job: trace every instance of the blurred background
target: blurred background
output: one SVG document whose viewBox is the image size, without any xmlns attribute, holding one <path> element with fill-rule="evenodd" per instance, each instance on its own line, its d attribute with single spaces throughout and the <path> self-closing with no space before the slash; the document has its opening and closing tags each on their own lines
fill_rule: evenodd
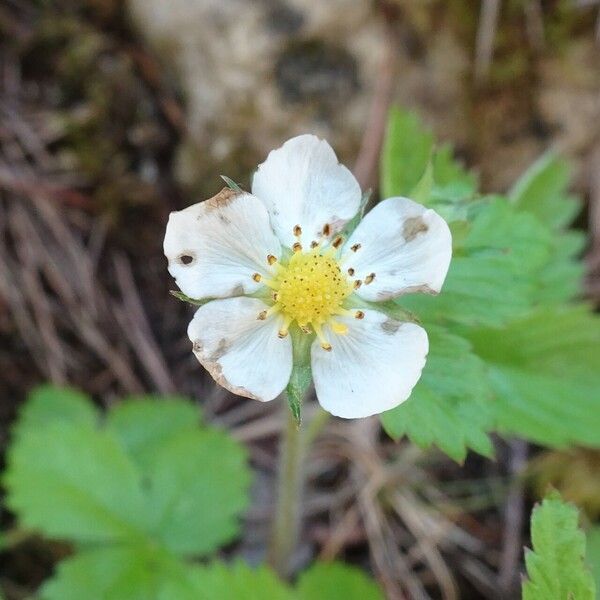
<svg viewBox="0 0 600 600">
<path fill-rule="evenodd" d="M 226 426 L 249 447 L 258 480 L 244 538 L 234 552 L 251 558 L 266 537 L 281 406 L 242 401 L 216 386 L 192 356 L 185 330 L 192 310 L 168 294 L 173 287 L 161 249 L 168 212 L 214 195 L 223 185 L 218 175 L 225 174 L 248 189 L 252 171 L 271 149 L 293 135 L 309 131 L 327 139 L 365 187 L 377 188 L 377 161 L 387 110 L 392 103 L 416 110 L 440 140 L 452 142 L 463 161 L 478 173 L 483 191 L 505 191 L 541 153 L 551 147 L 570 159 L 575 171 L 574 189 L 585 201 L 577 225 L 589 231 L 587 294 L 592 303 L 600 302 L 600 3 L 596 0 L 192 0 L 0 0 L 0 452 L 7 442 L 9 426 L 30 387 L 47 380 L 80 387 L 106 406 L 124 394 L 148 391 L 185 394 L 201 403 L 208 420 Z M 497 463 L 472 455 L 461 467 L 438 453 L 379 438 L 376 422 L 334 423 L 311 464 L 301 563 L 316 554 L 324 558 L 340 557 L 370 569 L 393 590 L 401 584 L 416 597 L 473 598 L 513 597 L 525 533 L 518 522 L 530 499 L 528 489 L 510 481 L 524 465 L 523 450 L 499 442 Z M 10 598 L 26 598 L 65 550 L 31 538 L 0 556 L 0 582 Z M 600 511 L 599 454 L 574 450 L 542 456 L 547 463 L 542 479 L 557 482 L 574 463 L 585 483 L 564 492 L 595 518 Z M 408 484 L 393 511 L 356 496 L 357 492 L 390 455 L 403 467 L 392 474 Z M 437 547 L 420 543 L 432 527 L 438 531 Z M 506 534 L 507 514 L 515 510 L 518 528 Z M 411 485 L 430 491 L 412 496 Z"/>
</svg>

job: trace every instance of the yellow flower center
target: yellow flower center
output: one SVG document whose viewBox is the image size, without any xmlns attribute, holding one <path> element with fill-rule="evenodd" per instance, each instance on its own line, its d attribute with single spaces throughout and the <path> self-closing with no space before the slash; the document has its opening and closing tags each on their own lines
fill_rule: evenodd
<svg viewBox="0 0 600 600">
<path fill-rule="evenodd" d="M 317 248 L 309 252 L 298 252 L 293 254 L 286 266 L 282 265 L 273 281 L 276 292 L 276 297 L 275 305 L 279 306 L 282 313 L 302 327 L 321 325 L 334 315 L 339 314 L 343 302 L 352 292 L 352 285 L 342 273 L 338 262 L 330 253 L 320 254 Z"/>
<path fill-rule="evenodd" d="M 325 350 L 331 350 L 331 345 L 325 338 L 322 328 L 326 322 L 336 334 L 346 334 L 348 327 L 333 318 L 340 315 L 350 316 L 360 319 L 364 317 L 364 313 L 359 310 L 352 311 L 343 307 L 343 303 L 363 282 L 351 279 L 354 274 L 352 267 L 344 274 L 336 256 L 343 239 L 339 236 L 325 249 L 316 241 L 311 244 L 311 251 L 304 252 L 300 243 L 293 244 L 293 253 L 287 262 L 279 263 L 273 255 L 267 256 L 267 262 L 275 271 L 272 278 L 264 279 L 258 272 L 253 275 L 254 281 L 263 281 L 272 291 L 273 306 L 259 314 L 258 318 L 262 320 L 275 313 L 281 313 L 284 318 L 284 326 L 279 332 L 279 337 L 286 337 L 290 324 L 295 322 L 304 333 L 315 332 Z M 293 232 L 299 237 L 301 230 L 297 225 Z"/>
</svg>

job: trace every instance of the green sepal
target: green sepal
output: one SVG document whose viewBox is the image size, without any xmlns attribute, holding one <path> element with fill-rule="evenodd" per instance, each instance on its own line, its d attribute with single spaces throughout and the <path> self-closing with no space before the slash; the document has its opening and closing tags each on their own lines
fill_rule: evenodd
<svg viewBox="0 0 600 600">
<path fill-rule="evenodd" d="M 238 184 L 228 177 L 224 175 L 219 175 L 222 179 L 231 190 L 238 192 L 243 192 L 243 190 L 239 184 Z"/>
<path fill-rule="evenodd" d="M 211 298 L 201 299 L 195 299 L 186 295 L 186 294 L 178 290 L 170 290 L 170 294 L 176 298 L 187 303 L 197 306 L 201 306 L 212 300 Z"/>
<path fill-rule="evenodd" d="M 362 219 L 363 219 L 366 207 L 371 197 L 372 193 L 372 189 L 368 188 L 362 195 L 360 203 L 359 208 L 355 216 L 348 222 L 344 228 L 341 233 L 342 237 L 347 240 L 354 231 Z"/>
<path fill-rule="evenodd" d="M 307 334 L 303 332 L 298 328 L 294 328 L 290 333 L 292 341 L 293 353 L 293 364 L 291 376 L 286 389 L 286 393 L 290 409 L 298 427 L 302 424 L 302 416 L 301 412 L 302 402 L 312 382 L 312 372 L 310 364 L 310 352 L 312 343 L 314 339 L 314 334 Z"/>
<path fill-rule="evenodd" d="M 409 195 L 409 197 L 420 204 L 427 206 L 431 198 L 434 185 L 434 174 L 432 162 L 430 159 L 422 176 Z"/>
</svg>

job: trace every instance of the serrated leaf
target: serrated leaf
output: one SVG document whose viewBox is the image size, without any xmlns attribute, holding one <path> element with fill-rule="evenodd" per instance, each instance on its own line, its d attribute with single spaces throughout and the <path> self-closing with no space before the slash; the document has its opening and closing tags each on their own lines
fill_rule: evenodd
<svg viewBox="0 0 600 600">
<path fill-rule="evenodd" d="M 419 118 L 413 113 L 396 108 L 392 108 L 389 114 L 384 144 L 382 152 L 381 171 L 381 186 L 382 197 L 387 198 L 394 196 L 408 196 L 418 183 L 423 175 L 430 160 L 433 147 L 433 136 L 424 129 Z"/>
<path fill-rule="evenodd" d="M 316 563 L 301 575 L 297 584 L 295 598 L 299 600 L 384 600 L 383 594 L 375 582 L 360 570 L 341 563 Z"/>
<path fill-rule="evenodd" d="M 527 314 L 530 310 L 530 299 L 534 290 L 534 285 L 530 278 L 516 275 L 514 267 L 501 256 L 458 256 L 452 259 L 449 272 L 440 296 L 413 294 L 402 297 L 397 300 L 399 305 L 417 316 L 424 322 L 446 324 L 451 322 L 474 326 L 487 325 L 493 326 L 500 325 L 517 316 Z"/>
<path fill-rule="evenodd" d="M 415 443 L 421 447 L 437 446 L 456 461 L 464 461 L 468 447 L 485 456 L 492 456 L 493 448 L 487 433 L 493 428 L 493 415 L 489 406 L 491 391 L 488 387 L 484 363 L 473 353 L 469 342 L 438 327 L 429 326 L 428 331 L 430 343 L 430 353 L 421 379 L 408 400 L 396 408 L 382 414 L 382 422 L 388 434 L 395 438 L 406 435 Z"/>
<path fill-rule="evenodd" d="M 3 481 L 8 490 L 6 505 L 18 515 L 23 526 L 39 531 L 48 536 L 82 543 L 97 542 L 111 542 L 141 537 L 146 526 L 147 513 L 143 509 L 143 493 L 134 463 L 124 454 L 117 440 L 106 432 L 94 430 L 82 424 L 65 422 L 53 424 L 40 431 L 31 431 L 14 442 L 8 453 L 8 467 Z"/>
<path fill-rule="evenodd" d="M 250 472 L 246 467 L 247 457 L 243 447 L 223 432 L 208 429 L 203 431 L 183 431 L 160 449 L 149 472 L 150 487 L 148 508 L 150 515 L 152 535 L 171 551 L 181 555 L 194 555 L 205 554 L 234 538 L 239 529 L 239 515 L 249 505 L 248 490 L 250 483 Z"/>
<path fill-rule="evenodd" d="M 99 417 L 96 409 L 87 395 L 74 389 L 50 385 L 48 384 L 33 389 L 29 394 L 27 402 L 21 408 L 19 418 L 13 430 L 13 435 L 17 436 L 24 435 L 28 432 L 35 432 L 57 422 L 66 422 L 94 427 Z"/>
<path fill-rule="evenodd" d="M 563 502 L 557 493 L 553 493 L 534 509 L 531 520 L 531 532 L 533 551 L 526 552 L 525 559 L 528 579 L 524 581 L 522 586 L 523 600 L 593 600 L 595 596 L 595 588 L 592 576 L 584 564 L 585 548 L 585 536 L 578 526 L 578 512 L 574 506 Z"/>
<path fill-rule="evenodd" d="M 221 431 L 194 426 L 197 410 L 182 400 L 172 399 L 166 402 L 138 398 L 123 403 L 108 418 L 108 424 L 98 428 L 84 423 L 56 422 L 41 430 L 27 430 L 27 435 L 17 436 L 8 452 L 8 468 L 4 482 L 7 488 L 7 505 L 16 512 L 25 527 L 36 529 L 47 535 L 80 543 L 130 543 L 149 544 L 183 555 L 208 553 L 237 534 L 239 513 L 247 506 L 250 475 L 243 447 Z"/>
<path fill-rule="evenodd" d="M 598 374 L 600 370 L 600 319 L 583 306 L 578 307 L 541 309 L 527 318 L 515 321 L 503 329 L 486 328 L 465 330 L 465 335 L 472 343 L 476 353 L 486 362 L 491 384 L 495 394 L 495 400 L 492 405 L 498 427 L 503 433 L 521 436 L 541 444 L 559 447 L 577 443 L 595 447 L 600 446 L 600 414 L 598 410 Z"/>
<path fill-rule="evenodd" d="M 145 470 L 149 468 L 159 450 L 174 437 L 185 431 L 197 429 L 200 418 L 200 409 L 189 402 L 180 397 L 172 397 L 134 396 L 125 399 L 112 407 L 107 416 L 106 425 L 122 443 L 127 453 Z"/>
<path fill-rule="evenodd" d="M 549 153 L 543 156 L 530 167 L 515 184 L 510 193 L 510 198 L 513 204 L 520 210 L 534 215 L 543 223 L 552 229 L 559 229 L 569 224 L 580 209 L 578 202 L 567 194 L 567 190 L 570 180 L 570 169 L 566 162 Z"/>
</svg>

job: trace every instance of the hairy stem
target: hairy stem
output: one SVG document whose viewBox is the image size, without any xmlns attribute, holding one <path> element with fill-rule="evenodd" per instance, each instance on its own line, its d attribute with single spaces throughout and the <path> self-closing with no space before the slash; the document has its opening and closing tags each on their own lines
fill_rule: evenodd
<svg viewBox="0 0 600 600">
<path fill-rule="evenodd" d="M 278 479 L 276 512 L 269 546 L 268 559 L 270 564 L 283 579 L 291 575 L 292 557 L 297 547 L 301 526 L 303 495 L 305 479 L 305 459 L 311 444 L 328 419 L 328 414 L 320 409 L 301 429 L 298 425 L 292 414 L 286 407 L 287 419 L 280 443 L 280 459 Z"/>
</svg>

